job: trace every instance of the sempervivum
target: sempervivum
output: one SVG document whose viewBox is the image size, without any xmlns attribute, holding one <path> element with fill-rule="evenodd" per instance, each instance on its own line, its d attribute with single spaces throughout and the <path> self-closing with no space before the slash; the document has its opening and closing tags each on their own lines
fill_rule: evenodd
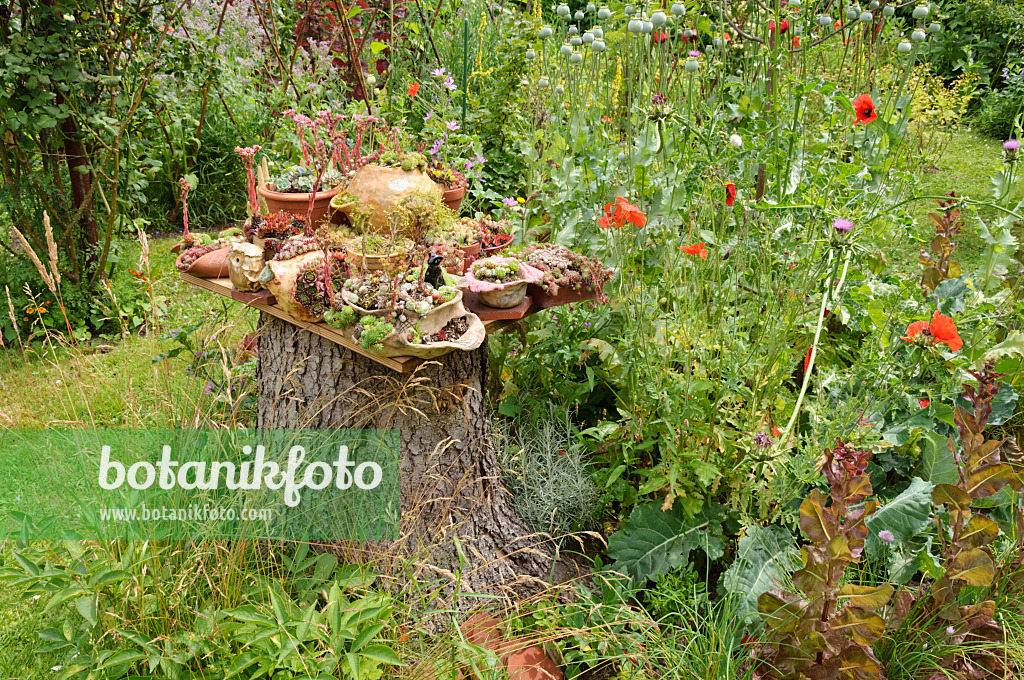
<svg viewBox="0 0 1024 680">
<path fill-rule="evenodd" d="M 212 244 L 206 245 L 198 245 L 188 248 L 182 255 L 180 264 L 178 266 L 179 270 L 185 271 L 197 260 L 204 255 L 224 247 L 219 241 Z"/>
<path fill-rule="evenodd" d="M 273 259 L 279 261 L 288 260 L 298 256 L 315 250 L 319 247 L 314 237 L 308 236 L 293 236 L 285 241 L 280 247 L 277 253 Z"/>
</svg>

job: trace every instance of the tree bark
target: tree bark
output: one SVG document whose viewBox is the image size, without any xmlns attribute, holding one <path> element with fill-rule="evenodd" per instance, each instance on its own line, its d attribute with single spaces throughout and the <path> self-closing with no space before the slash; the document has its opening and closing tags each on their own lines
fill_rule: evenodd
<svg viewBox="0 0 1024 680">
<path fill-rule="evenodd" d="M 417 568 L 416 579 L 448 581 L 442 588 L 447 591 L 504 593 L 517 596 L 577 575 L 573 564 L 552 558 L 546 536 L 533 533 L 515 511 L 510 496 L 501 484 L 499 466 L 491 443 L 486 401 L 487 371 L 487 343 L 472 352 L 457 351 L 425 363 L 412 372 L 400 374 L 365 357 L 263 312 L 260 320 L 257 423 L 259 428 L 388 428 L 400 430 L 402 510 L 401 539 L 385 549 L 392 560 L 400 556 Z M 465 559 L 460 568 L 456 539 Z"/>
</svg>

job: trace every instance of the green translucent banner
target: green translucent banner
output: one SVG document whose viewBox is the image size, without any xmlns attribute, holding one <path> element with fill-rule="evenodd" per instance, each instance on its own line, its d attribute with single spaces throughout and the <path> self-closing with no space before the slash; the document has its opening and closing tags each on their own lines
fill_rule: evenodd
<svg viewBox="0 0 1024 680">
<path fill-rule="evenodd" d="M 0 430 L 0 535 L 28 540 L 73 538 L 103 540 L 132 539 L 183 540 L 236 539 L 316 541 L 367 540 L 396 540 L 400 515 L 399 431 L 393 430 Z"/>
</svg>

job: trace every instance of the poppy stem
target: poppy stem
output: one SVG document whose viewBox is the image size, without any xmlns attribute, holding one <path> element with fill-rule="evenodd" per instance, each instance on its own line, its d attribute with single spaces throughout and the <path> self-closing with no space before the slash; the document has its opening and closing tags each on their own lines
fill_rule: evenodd
<svg viewBox="0 0 1024 680">
<path fill-rule="evenodd" d="M 834 295 L 838 295 L 844 283 L 853 252 L 851 248 L 847 253 L 838 282 L 833 286 L 835 268 L 830 266 L 834 258 L 834 251 L 830 252 L 829 260 L 828 283 L 819 311 L 815 334 L 805 370 L 801 388 L 791 416 L 781 435 L 776 440 L 776 447 L 780 447 L 781 443 L 787 441 L 799 415 L 803 400 L 808 389 L 816 357 L 819 340 L 824 323 L 826 309 L 830 299 Z"/>
</svg>

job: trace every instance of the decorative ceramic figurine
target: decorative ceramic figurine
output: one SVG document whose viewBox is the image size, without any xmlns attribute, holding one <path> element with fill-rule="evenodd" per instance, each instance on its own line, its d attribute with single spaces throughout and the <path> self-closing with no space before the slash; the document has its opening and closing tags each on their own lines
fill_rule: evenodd
<svg viewBox="0 0 1024 680">
<path fill-rule="evenodd" d="M 239 242 L 232 245 L 228 262 L 228 274 L 232 283 L 237 290 L 244 292 L 257 291 L 263 287 L 259 280 L 259 276 L 264 266 L 264 249 L 251 243 Z"/>
<path fill-rule="evenodd" d="M 427 258 L 427 269 L 424 276 L 424 282 L 430 284 L 435 290 L 440 288 L 444 283 L 444 272 L 440 265 L 444 258 L 443 255 L 431 253 Z"/>
</svg>

